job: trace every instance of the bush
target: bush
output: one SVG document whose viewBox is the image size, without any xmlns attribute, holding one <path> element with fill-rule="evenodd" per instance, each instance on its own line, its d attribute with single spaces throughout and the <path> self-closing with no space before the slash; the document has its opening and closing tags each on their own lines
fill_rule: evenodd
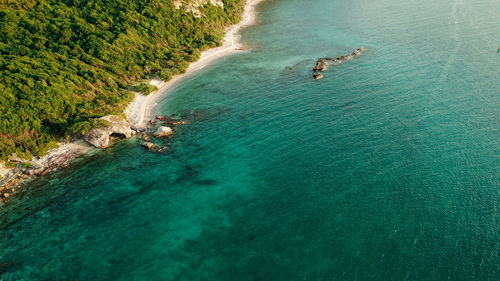
<svg viewBox="0 0 500 281">
<path fill-rule="evenodd" d="M 113 1 L 95 0 L 86 1 L 52 0 L 28 1 L 0 1 L 0 159 L 4 160 L 13 153 L 23 153 L 28 156 L 44 154 L 56 139 L 82 135 L 89 129 L 93 119 L 109 114 L 122 112 L 133 96 L 125 87 L 150 77 L 160 77 L 168 81 L 173 75 L 185 72 L 190 62 L 197 59 L 201 51 L 220 44 L 226 26 L 236 23 L 240 19 L 245 0 L 223 0 L 224 8 L 208 4 L 200 8 L 203 16 L 195 19 L 194 14 L 175 9 L 171 1 L 157 0 L 144 1 L 134 0 L 117 0 Z M 137 90 L 147 95 L 156 88 L 140 82 Z"/>
<path fill-rule="evenodd" d="M 146 95 L 148 95 L 154 91 L 158 90 L 159 89 L 155 86 L 145 83 L 140 83 L 140 84 L 130 87 L 130 90 L 136 92 Z"/>
</svg>

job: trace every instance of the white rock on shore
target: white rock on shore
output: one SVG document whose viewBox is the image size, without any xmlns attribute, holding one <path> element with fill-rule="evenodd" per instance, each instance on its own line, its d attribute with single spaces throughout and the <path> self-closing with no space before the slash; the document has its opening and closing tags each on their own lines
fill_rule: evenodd
<svg viewBox="0 0 500 281">
<path fill-rule="evenodd" d="M 0 162 L 0 178 L 3 178 L 13 169 L 5 167 L 3 163 Z"/>
<path fill-rule="evenodd" d="M 107 148 L 109 145 L 111 135 L 118 135 L 122 136 L 126 138 L 129 138 L 136 132 L 131 129 L 129 122 L 121 116 L 117 115 L 109 115 L 98 119 L 103 121 L 104 125 L 102 126 L 92 128 L 88 133 L 84 135 L 84 140 L 85 140 L 96 147 L 101 148 Z"/>
</svg>

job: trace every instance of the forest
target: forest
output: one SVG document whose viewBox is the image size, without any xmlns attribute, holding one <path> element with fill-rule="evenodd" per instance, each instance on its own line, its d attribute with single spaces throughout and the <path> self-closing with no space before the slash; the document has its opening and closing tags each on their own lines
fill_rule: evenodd
<svg viewBox="0 0 500 281">
<path fill-rule="evenodd" d="M 199 7 L 203 15 L 198 17 L 182 8 L 176 9 L 171 0 L 0 0 L 0 160 L 7 160 L 12 153 L 27 159 L 42 155 L 58 141 L 71 139 L 80 136 L 90 129 L 95 119 L 104 115 L 121 113 L 134 96 L 130 90 L 146 79 L 157 78 L 168 80 L 174 75 L 185 72 L 189 62 L 197 60 L 203 50 L 220 45 L 226 27 L 239 21 L 246 0 L 223 0 L 224 8 L 209 4 Z"/>
</svg>

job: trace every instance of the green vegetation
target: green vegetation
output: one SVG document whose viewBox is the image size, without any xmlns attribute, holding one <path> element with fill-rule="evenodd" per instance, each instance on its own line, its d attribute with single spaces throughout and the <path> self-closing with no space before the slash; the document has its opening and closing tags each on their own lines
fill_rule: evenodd
<svg viewBox="0 0 500 281">
<path fill-rule="evenodd" d="M 140 83 L 140 84 L 130 87 L 130 90 L 136 92 L 146 95 L 147 95 L 152 92 L 157 90 L 159 89 L 155 86 L 145 83 Z"/>
<path fill-rule="evenodd" d="M 92 127 L 95 118 L 110 114 L 120 114 L 133 96 L 128 90 L 140 80 L 155 77 L 168 80 L 174 75 L 185 72 L 189 62 L 198 59 L 202 50 L 220 45 L 225 27 L 240 20 L 245 0 L 224 0 L 224 8 L 207 4 L 200 8 L 203 16 L 197 18 L 191 13 L 176 9 L 170 0 L 4 0 L 0 0 L 0 160 L 4 160 L 13 153 L 27 156 L 44 154 L 55 140 L 85 133 Z M 146 84 L 139 84 L 138 90 L 148 92 L 152 89 Z"/>
</svg>

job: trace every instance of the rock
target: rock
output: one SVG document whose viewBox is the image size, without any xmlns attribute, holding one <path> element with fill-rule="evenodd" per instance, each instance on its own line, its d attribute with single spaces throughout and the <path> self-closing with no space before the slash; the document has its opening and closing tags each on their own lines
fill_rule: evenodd
<svg viewBox="0 0 500 281">
<path fill-rule="evenodd" d="M 166 116 L 158 115 L 157 114 L 156 119 L 160 120 L 160 121 L 173 126 L 177 125 L 184 124 L 185 121 L 173 118 L 174 115 L 175 117 L 175 114 L 174 114 L 170 116 Z M 153 125 L 155 125 L 154 123 Z"/>
<path fill-rule="evenodd" d="M 314 68 L 313 69 L 313 78 L 316 80 L 323 78 L 323 76 L 320 72 L 325 71 L 328 65 L 327 61 L 332 61 L 337 64 L 341 63 L 345 60 L 352 60 L 353 57 L 358 56 L 365 50 L 362 48 L 358 48 L 358 49 L 350 54 L 344 56 L 336 57 L 338 58 L 327 57 L 318 59 L 316 64 Z"/>
<path fill-rule="evenodd" d="M 9 168 L 5 167 L 3 163 L 1 161 L 0 163 L 0 179 L 2 179 L 6 177 L 12 170 L 12 168 Z"/>
<path fill-rule="evenodd" d="M 154 145 L 152 142 L 145 142 L 141 144 L 143 146 L 149 150 L 153 149 Z"/>
<path fill-rule="evenodd" d="M 183 120 L 178 120 L 180 121 L 171 122 L 170 124 L 174 126 L 187 124 L 187 121 Z"/>
<path fill-rule="evenodd" d="M 18 154 L 15 153 L 8 157 L 8 159 L 10 162 L 24 163 L 29 161 L 27 160 L 22 158 L 16 155 Z"/>
<path fill-rule="evenodd" d="M 146 127 L 140 127 L 131 125 L 131 130 L 135 133 L 141 133 L 145 131 L 146 131 Z"/>
<path fill-rule="evenodd" d="M 323 78 L 323 75 L 320 73 L 316 72 L 313 74 L 313 78 L 316 80 L 320 80 L 319 79 Z"/>
<path fill-rule="evenodd" d="M 143 134 L 142 137 L 143 140 L 147 142 L 151 141 L 151 139 L 149 135 L 147 134 Z"/>
<path fill-rule="evenodd" d="M 326 60 L 322 58 L 320 58 L 317 62 L 315 68 L 314 66 L 313 71 L 325 71 L 327 66 Z"/>
<path fill-rule="evenodd" d="M 160 126 L 157 130 L 153 135 L 158 138 L 159 138 L 172 135 L 172 129 L 169 127 L 164 126 Z"/>
<path fill-rule="evenodd" d="M 168 150 L 168 147 L 162 147 L 160 148 L 159 148 L 157 152 L 163 153 L 164 152 Z"/>
<path fill-rule="evenodd" d="M 131 128 L 129 122 L 121 116 L 115 115 L 110 115 L 98 119 L 97 123 L 98 125 L 91 129 L 88 133 L 84 135 L 84 140 L 85 140 L 96 147 L 102 148 L 106 148 L 109 146 L 110 136 L 114 135 L 129 138 L 135 133 Z"/>
<path fill-rule="evenodd" d="M 47 168 L 43 166 L 33 166 L 32 168 L 26 169 L 25 174 L 30 175 L 28 176 L 39 175 L 44 172 Z"/>
</svg>

